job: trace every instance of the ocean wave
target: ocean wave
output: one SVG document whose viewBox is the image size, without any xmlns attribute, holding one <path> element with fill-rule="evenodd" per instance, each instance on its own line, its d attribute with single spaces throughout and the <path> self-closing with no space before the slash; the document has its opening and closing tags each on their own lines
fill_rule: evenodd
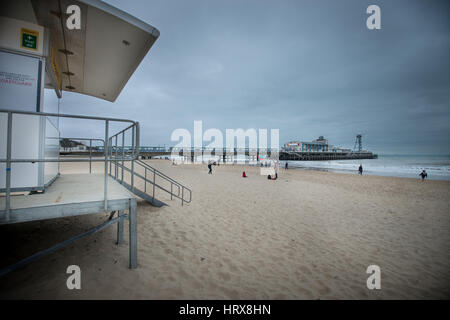
<svg viewBox="0 0 450 320">
<path fill-rule="evenodd" d="M 325 161 L 288 161 L 290 167 L 295 167 L 308 169 L 325 170 L 350 173 L 356 173 L 360 164 L 362 164 L 365 174 L 388 176 L 406 177 L 417 178 L 422 170 L 426 170 L 430 179 L 446 180 L 450 180 L 450 162 L 444 162 L 440 158 L 438 162 L 433 159 L 420 159 L 420 162 L 416 159 L 401 158 L 397 159 L 382 159 L 358 160 L 347 160 Z"/>
</svg>

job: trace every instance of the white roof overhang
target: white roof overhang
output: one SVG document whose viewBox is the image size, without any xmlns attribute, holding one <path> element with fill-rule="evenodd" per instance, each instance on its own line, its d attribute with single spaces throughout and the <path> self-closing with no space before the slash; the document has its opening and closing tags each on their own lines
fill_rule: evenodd
<svg viewBox="0 0 450 320">
<path fill-rule="evenodd" d="M 133 73 L 159 36 L 159 31 L 155 28 L 132 16 L 112 6 L 97 0 L 31 0 L 37 23 L 50 30 L 50 42 L 60 74 L 61 90 L 75 92 L 96 97 L 113 102 L 118 96 Z M 66 23 L 67 18 L 66 7 L 74 4 L 79 6 L 81 10 L 81 30 L 68 30 Z M 52 87 L 52 79 L 48 78 L 46 82 L 46 87 Z"/>
</svg>

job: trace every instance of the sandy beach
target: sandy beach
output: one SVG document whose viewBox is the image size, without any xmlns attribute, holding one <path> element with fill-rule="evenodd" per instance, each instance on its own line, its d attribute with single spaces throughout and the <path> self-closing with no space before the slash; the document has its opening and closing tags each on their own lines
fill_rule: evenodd
<svg viewBox="0 0 450 320">
<path fill-rule="evenodd" d="M 148 163 L 193 189 L 193 202 L 182 206 L 179 200 L 170 200 L 170 196 L 157 191 L 157 197 L 169 205 L 158 209 L 140 199 L 138 203 L 138 269 L 128 270 L 128 254 L 127 221 L 125 225 L 125 244 L 116 246 L 116 226 L 108 228 L 9 274 L 0 280 L 0 298 L 5 299 L 413 299 L 450 298 L 450 181 L 422 181 L 415 179 L 343 174 L 303 170 L 280 170 L 279 179 L 271 182 L 259 174 L 259 168 L 236 165 L 214 166 L 210 176 L 206 165 L 173 165 L 168 160 L 152 160 Z M 107 212 L 90 215 L 0 226 L 2 267 L 101 223 L 108 218 Z M 82 273 L 82 290 L 68 290 L 66 286 L 66 267 L 72 264 L 80 266 Z M 366 268 L 374 264 L 381 268 L 381 290 L 368 290 Z M 87 164 L 62 163 L 61 174 L 87 173 Z M 103 171 L 102 163 L 95 163 L 94 170 L 99 173 Z M 241 178 L 243 169 L 249 178 Z"/>
</svg>

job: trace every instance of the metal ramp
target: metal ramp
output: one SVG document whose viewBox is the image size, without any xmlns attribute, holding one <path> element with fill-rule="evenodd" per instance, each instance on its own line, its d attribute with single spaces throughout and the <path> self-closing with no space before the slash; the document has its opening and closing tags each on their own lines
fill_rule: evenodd
<svg viewBox="0 0 450 320">
<path fill-rule="evenodd" d="M 165 202 L 160 201 L 152 196 L 136 188 L 134 188 L 129 184 L 125 182 L 119 181 L 122 185 L 133 193 L 146 201 L 152 205 L 156 207 L 161 207 L 167 205 Z"/>
<path fill-rule="evenodd" d="M 109 166 L 108 175 L 120 183 L 129 190 L 155 207 L 161 207 L 168 204 L 154 196 L 157 190 L 169 196 L 171 201 L 175 198 L 181 200 L 181 206 L 185 203 L 190 203 L 192 199 L 192 190 L 155 168 L 141 160 L 137 159 L 126 162 L 121 154 L 125 153 L 126 147 L 117 145 L 117 135 L 111 136 L 108 143 L 109 147 L 108 157 L 109 159 Z M 119 131 L 118 135 L 122 134 Z"/>
</svg>

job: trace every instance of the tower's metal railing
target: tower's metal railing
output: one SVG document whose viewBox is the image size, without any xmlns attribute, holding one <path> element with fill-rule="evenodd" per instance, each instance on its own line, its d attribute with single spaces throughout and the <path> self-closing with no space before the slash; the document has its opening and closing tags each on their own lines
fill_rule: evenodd
<svg viewBox="0 0 450 320">
<path fill-rule="evenodd" d="M 111 160 L 109 163 L 109 175 L 121 183 L 125 185 L 124 180 L 124 172 L 126 171 L 130 173 L 130 188 L 133 193 L 136 187 L 135 178 L 141 178 L 144 182 L 144 189 L 140 191 L 152 198 L 150 201 L 155 201 L 155 190 L 156 188 L 170 194 L 171 200 L 175 197 L 181 200 L 181 204 L 190 203 L 192 199 L 192 190 L 148 164 L 140 160 L 131 161 L 130 168 L 126 166 L 123 156 L 128 147 L 124 144 L 124 139 L 123 132 L 121 131 L 110 137 L 108 143 L 109 147 L 109 157 Z M 170 184 L 170 191 L 156 181 L 157 177 L 161 180 Z M 135 166 L 145 169 L 143 175 L 137 172 Z M 151 193 L 147 189 L 147 184 L 151 185 L 152 189 Z M 131 149 L 135 150 L 135 145 L 131 145 Z M 120 138 L 120 137 L 122 137 L 120 145 Z"/>
<path fill-rule="evenodd" d="M 103 139 L 95 138 L 91 138 L 63 137 L 57 138 L 60 142 L 64 140 L 75 141 L 89 141 L 89 145 L 88 149 L 86 153 L 89 153 L 89 172 L 91 175 L 92 171 L 92 164 L 93 148 L 95 148 L 95 146 L 93 146 L 93 142 L 97 141 L 102 142 L 103 146 L 103 150 L 105 150 L 105 140 Z M 67 153 L 70 154 L 70 151 L 63 151 L 63 153 Z"/>
<path fill-rule="evenodd" d="M 6 163 L 5 188 L 5 219 L 9 220 L 11 205 L 11 163 L 18 163 L 54 162 L 89 162 L 91 167 L 91 162 L 104 162 L 104 205 L 105 211 L 107 210 L 108 192 L 107 187 L 108 165 L 111 159 L 110 144 L 111 139 L 121 134 L 124 140 L 126 132 L 131 132 L 131 140 L 132 148 L 124 149 L 121 157 L 114 157 L 118 161 L 133 161 L 137 159 L 139 155 L 139 123 L 131 120 L 123 119 L 101 117 L 78 115 L 61 114 L 38 112 L 31 112 L 0 109 L 0 114 L 7 114 L 6 129 L 6 159 L 0 159 L 0 163 Z M 102 121 L 104 124 L 104 130 L 105 134 L 104 139 L 84 138 L 77 138 L 74 140 L 100 140 L 104 141 L 103 153 L 104 157 L 92 158 L 92 153 L 89 158 L 70 158 L 48 159 L 43 158 L 27 159 L 12 158 L 12 147 L 13 139 L 12 135 L 13 121 L 13 115 L 17 114 L 44 117 L 67 118 L 86 120 L 91 120 Z M 123 123 L 130 123 L 130 125 L 124 129 L 110 137 L 109 134 L 110 124 L 114 122 Z"/>
</svg>

